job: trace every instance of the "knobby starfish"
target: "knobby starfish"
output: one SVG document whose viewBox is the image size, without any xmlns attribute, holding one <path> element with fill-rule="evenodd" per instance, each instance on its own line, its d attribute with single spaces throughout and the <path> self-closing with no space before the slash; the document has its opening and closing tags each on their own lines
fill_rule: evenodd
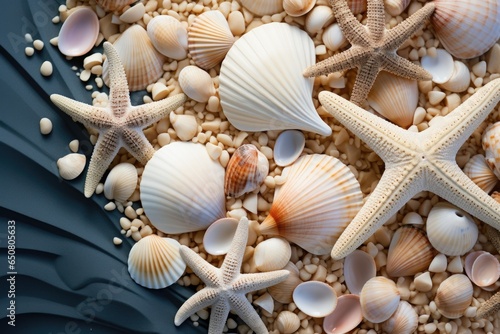
<svg viewBox="0 0 500 334">
<path fill-rule="evenodd" d="M 319 99 L 326 110 L 370 147 L 385 162 L 385 170 L 378 184 L 363 206 L 342 234 L 332 249 L 331 256 L 335 259 L 341 259 L 357 248 L 416 194 L 427 189 L 495 228 L 500 230 L 500 204 L 489 196 L 467 177 L 457 165 L 455 159 L 456 153 L 473 132 L 485 119 L 500 100 L 500 79 L 495 79 L 480 89 L 475 94 L 446 116 L 436 119 L 437 123 L 424 131 L 417 133 L 405 130 L 379 117 L 368 112 L 333 93 L 324 91 L 319 94 Z"/>
<path fill-rule="evenodd" d="M 500 292 L 498 292 L 492 296 L 487 300 L 478 308 L 476 316 L 478 318 L 483 318 L 488 316 L 493 315 L 500 311 Z M 485 233 L 488 238 L 500 254 L 500 232 L 489 226 L 486 226 Z"/>
<path fill-rule="evenodd" d="M 408 79 L 423 80 L 430 80 L 432 75 L 414 63 L 397 55 L 396 52 L 399 46 L 416 32 L 432 14 L 435 7 L 434 3 L 429 3 L 392 29 L 385 30 L 385 14 L 383 0 L 368 0 L 367 21 L 366 27 L 357 20 L 349 8 L 346 0 L 330 0 L 337 21 L 346 39 L 351 43 L 352 47 L 345 51 L 334 55 L 308 68 L 304 72 L 305 77 L 312 77 L 350 69 L 357 67 L 358 71 L 351 97 L 351 101 L 358 105 L 362 105 L 366 99 L 370 90 L 374 83 L 378 73 L 383 70 Z"/>
<path fill-rule="evenodd" d="M 243 217 L 240 221 L 229 250 L 220 269 L 213 266 L 204 260 L 187 246 L 181 246 L 180 253 L 187 264 L 200 278 L 207 286 L 189 298 L 181 307 L 176 314 L 174 322 L 178 326 L 190 316 L 200 310 L 212 305 L 209 328 L 209 333 L 217 334 L 222 333 L 228 315 L 231 308 L 255 333 L 268 333 L 266 327 L 257 313 L 245 296 L 246 293 L 262 289 L 279 283 L 287 278 L 289 274 L 289 270 L 280 270 L 269 272 L 246 274 L 241 274 L 240 270 L 248 236 L 248 219 Z"/>
<path fill-rule="evenodd" d="M 185 94 L 179 94 L 163 100 L 138 106 L 131 106 L 128 85 L 125 72 L 117 52 L 111 43 L 105 42 L 103 47 L 109 62 L 110 89 L 108 106 L 104 108 L 88 105 L 54 93 L 50 97 L 55 105 L 75 120 L 99 132 L 99 136 L 93 151 L 85 182 L 84 191 L 85 197 L 91 197 L 102 177 L 121 147 L 125 147 L 138 161 L 145 165 L 153 155 L 155 151 L 144 135 L 142 129 L 149 126 L 168 115 L 170 111 L 182 105 L 186 99 Z"/>
</svg>

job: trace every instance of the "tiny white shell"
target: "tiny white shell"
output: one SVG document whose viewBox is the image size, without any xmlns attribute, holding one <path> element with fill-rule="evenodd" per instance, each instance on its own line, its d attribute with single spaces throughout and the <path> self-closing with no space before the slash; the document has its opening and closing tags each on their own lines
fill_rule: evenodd
<svg viewBox="0 0 500 334">
<path fill-rule="evenodd" d="M 303 313 L 316 318 L 324 317 L 332 312 L 335 308 L 337 304 L 337 296 L 335 290 L 329 285 L 325 283 L 317 281 L 308 281 L 300 284 L 296 287 L 293 293 L 293 300 L 296 305 Z"/>
<path fill-rule="evenodd" d="M 279 134 L 276 140 L 273 152 L 275 161 L 278 166 L 287 166 L 295 162 L 302 152 L 305 146 L 305 138 L 304 134 L 300 131 L 296 130 L 286 130 Z"/>
<path fill-rule="evenodd" d="M 296 17 L 301 16 L 307 13 L 313 8 L 316 3 L 316 0 L 283 0 L 283 7 L 285 11 L 289 16 Z"/>
<path fill-rule="evenodd" d="M 91 9 L 87 7 L 81 7 L 74 10 L 64 22 L 59 33 L 58 46 L 60 52 L 67 56 L 71 56 L 71 57 L 84 55 L 93 48 L 97 39 L 99 32 L 99 21 L 95 12 Z"/>
<path fill-rule="evenodd" d="M 471 180 L 487 193 L 491 192 L 499 181 L 497 177 L 488 165 L 484 156 L 480 154 L 477 154 L 470 159 L 464 167 L 463 171 Z"/>
<path fill-rule="evenodd" d="M 452 74 L 449 80 L 439 85 L 440 86 L 452 92 L 463 92 L 467 90 L 470 84 L 471 79 L 469 70 L 467 66 L 463 62 L 459 61 L 454 61 L 454 69 Z"/>
<path fill-rule="evenodd" d="M 400 293 L 395 283 L 389 279 L 381 276 L 377 276 L 366 282 L 360 294 L 360 302 L 364 318 L 373 323 L 380 323 L 385 321 L 391 317 L 398 308 L 400 300 Z"/>
<path fill-rule="evenodd" d="M 267 239 L 259 243 L 255 248 L 253 256 L 254 260 L 257 270 L 262 271 L 271 271 L 276 270 L 283 269 L 289 261 L 291 257 L 291 247 L 289 243 L 285 239 L 276 237 Z"/>
<path fill-rule="evenodd" d="M 311 34 L 315 34 L 320 31 L 323 27 L 327 26 L 335 20 L 335 18 L 331 7 L 329 6 L 320 5 L 315 7 L 307 14 L 305 22 L 305 30 Z"/>
<path fill-rule="evenodd" d="M 399 305 L 395 313 L 386 321 L 382 325 L 382 327 L 387 334 L 410 334 L 414 333 L 418 326 L 418 315 L 411 305 L 405 301 L 400 301 Z"/>
<path fill-rule="evenodd" d="M 134 23 L 142 19 L 145 13 L 145 7 L 143 3 L 142 2 L 138 2 L 138 3 L 129 8 L 125 11 L 119 16 L 120 21 L 127 23 Z"/>
<path fill-rule="evenodd" d="M 328 49 L 332 51 L 336 51 L 348 43 L 339 25 L 340 24 L 335 23 L 327 27 L 324 31 L 322 35 L 322 40 L 324 44 Z"/>
<path fill-rule="evenodd" d="M 300 327 L 301 323 L 300 319 L 296 313 L 289 311 L 285 310 L 280 312 L 276 318 L 274 323 L 279 332 L 284 334 L 288 334 L 295 333 Z"/>
<path fill-rule="evenodd" d="M 183 68 L 180 73 L 178 80 L 181 88 L 186 95 L 190 98 L 198 102 L 206 103 L 211 96 L 215 95 L 216 91 L 212 79 L 209 74 L 205 71 L 196 66 L 190 65 Z"/>
<path fill-rule="evenodd" d="M 323 323 L 323 329 L 328 334 L 341 334 L 349 332 L 357 326 L 362 320 L 362 314 L 359 296 L 352 294 L 346 294 L 337 298 L 337 305 L 333 312 L 325 317 Z"/>
<path fill-rule="evenodd" d="M 473 287 L 469 279 L 464 274 L 456 274 L 449 277 L 442 282 L 437 290 L 435 300 L 436 305 L 440 313 L 444 316 L 450 319 L 456 319 L 461 317 L 472 302 L 473 292 Z"/>
<path fill-rule="evenodd" d="M 161 53 L 167 57 L 179 60 L 183 59 L 187 57 L 188 37 L 188 33 L 186 29 L 178 20 L 171 16 L 167 15 L 158 15 L 149 21 L 147 28 L 148 35 L 156 49 Z"/>
<path fill-rule="evenodd" d="M 404 11 L 411 1 L 412 0 L 386 0 L 384 1 L 385 9 L 386 11 L 393 16 L 397 16 L 401 14 Z"/>
<path fill-rule="evenodd" d="M 216 255 L 223 255 L 227 253 L 237 228 L 238 224 L 238 220 L 233 218 L 221 218 L 210 225 L 205 232 L 203 239 L 203 244 L 205 249 L 209 254 Z"/>
<path fill-rule="evenodd" d="M 191 115 L 178 115 L 171 111 L 169 119 L 171 124 L 175 131 L 175 133 L 180 140 L 184 141 L 188 141 L 192 139 L 196 134 L 198 130 L 198 124 L 195 116 Z"/>
<path fill-rule="evenodd" d="M 66 180 L 72 180 L 79 176 L 83 171 L 85 166 L 86 160 L 86 156 L 82 154 L 76 153 L 70 153 L 65 156 L 58 159 L 56 164 L 58 168 L 61 177 Z"/>
<path fill-rule="evenodd" d="M 377 270 L 375 262 L 371 255 L 363 251 L 359 250 L 355 250 L 345 258 L 343 271 L 346 285 L 349 290 L 352 294 L 359 295 L 363 287 L 368 280 L 376 276 L 376 272 Z"/>
<path fill-rule="evenodd" d="M 137 186 L 138 176 L 137 170 L 133 164 L 129 163 L 121 163 L 112 168 L 107 177 L 104 184 L 104 194 L 107 199 L 111 200 L 113 199 L 119 202 L 124 202 L 132 195 L 135 190 Z"/>
<path fill-rule="evenodd" d="M 453 58 L 446 50 L 442 49 L 436 49 L 436 56 L 432 57 L 427 55 L 422 57 L 421 62 L 421 66 L 430 73 L 432 74 L 432 81 L 438 84 L 446 83 L 452 77 L 454 70 L 454 62 Z"/>
</svg>

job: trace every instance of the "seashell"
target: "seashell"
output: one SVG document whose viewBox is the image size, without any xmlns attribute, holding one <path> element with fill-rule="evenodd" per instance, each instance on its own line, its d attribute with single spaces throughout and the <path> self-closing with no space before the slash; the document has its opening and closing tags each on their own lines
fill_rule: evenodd
<svg viewBox="0 0 500 334">
<path fill-rule="evenodd" d="M 335 290 L 329 285 L 325 283 L 317 281 L 307 281 L 298 285 L 293 292 L 293 301 L 302 312 L 312 317 L 318 318 L 323 317 L 333 312 L 337 304 L 337 296 Z"/>
<path fill-rule="evenodd" d="M 429 270 L 430 272 L 439 273 L 444 272 L 447 268 L 447 259 L 445 255 L 440 253 L 436 255 L 429 266 Z"/>
<path fill-rule="evenodd" d="M 121 163 L 113 167 L 106 178 L 104 185 L 104 194 L 107 199 L 111 200 L 113 199 L 119 202 L 125 202 L 128 198 L 132 196 L 137 186 L 138 176 L 137 170 L 133 164 L 129 163 Z"/>
<path fill-rule="evenodd" d="M 181 88 L 186 95 L 190 98 L 198 102 L 206 103 L 211 96 L 215 95 L 216 91 L 212 79 L 209 74 L 205 71 L 196 66 L 189 65 L 183 68 L 180 73 L 178 80 Z"/>
<path fill-rule="evenodd" d="M 362 320 L 362 314 L 359 295 L 347 294 L 337 298 L 337 305 L 333 312 L 325 317 L 323 323 L 323 329 L 328 334 L 341 334 L 346 333 L 357 327 Z"/>
<path fill-rule="evenodd" d="M 495 284 L 500 277 L 500 264 L 497 258 L 488 252 L 482 251 L 475 251 L 468 254 L 465 260 L 465 270 L 467 275 L 474 284 L 488 291 L 494 290 L 497 288 Z"/>
<path fill-rule="evenodd" d="M 492 191 L 498 182 L 499 180 L 490 167 L 487 163 L 485 158 L 482 154 L 477 154 L 470 159 L 464 167 L 463 171 L 471 180 L 483 190 L 488 193 Z"/>
<path fill-rule="evenodd" d="M 203 239 L 203 244 L 205 249 L 207 253 L 214 255 L 224 255 L 229 251 L 230 245 L 232 241 L 238 225 L 238 220 L 233 218 L 221 218 L 210 225 L 205 232 Z"/>
<path fill-rule="evenodd" d="M 411 334 L 415 332 L 418 326 L 418 315 L 410 304 L 406 301 L 400 301 L 399 305 L 395 313 L 387 320 L 381 326 L 385 333 L 390 334 Z"/>
<path fill-rule="evenodd" d="M 397 16 L 401 14 L 404 11 L 411 1 L 412 0 L 386 0 L 384 1 L 385 9 L 386 11 L 393 16 Z"/>
<path fill-rule="evenodd" d="M 305 21 L 305 25 L 304 27 L 307 32 L 311 34 L 315 34 L 320 31 L 324 27 L 330 25 L 335 19 L 333 12 L 331 7 L 329 6 L 320 5 L 315 7 L 310 11 L 306 17 Z"/>
<path fill-rule="evenodd" d="M 239 0 L 243 7 L 244 7 L 253 13 L 260 16 L 269 15 L 279 13 L 283 11 L 283 0 Z"/>
<path fill-rule="evenodd" d="M 403 217 L 402 224 L 417 225 L 422 225 L 424 224 L 423 219 L 418 213 L 414 212 L 409 212 Z"/>
<path fill-rule="evenodd" d="M 226 174 L 224 187 L 226 195 L 233 197 L 239 197 L 244 194 L 252 191 L 260 187 L 265 178 L 268 174 L 269 170 L 269 162 L 265 155 L 261 152 L 252 144 L 246 144 L 241 146 L 235 151 L 228 164 L 226 170 Z"/>
<path fill-rule="evenodd" d="M 169 118 L 171 124 L 178 138 L 183 141 L 188 141 L 192 139 L 196 134 L 198 130 L 198 124 L 195 117 L 192 115 L 178 115 L 171 111 Z"/>
<path fill-rule="evenodd" d="M 145 13 L 145 7 L 143 3 L 142 2 L 138 2 L 138 3 L 129 8 L 125 11 L 119 16 L 119 20 L 122 22 L 129 23 L 134 23 L 142 19 Z"/>
<path fill-rule="evenodd" d="M 416 277 L 415 277 L 414 281 L 415 289 L 422 292 L 427 292 L 431 291 L 433 286 L 433 282 L 429 271 L 426 271 L 426 272 Z"/>
<path fill-rule="evenodd" d="M 132 247 L 129 253 L 128 262 L 128 270 L 132 279 L 139 285 L 152 289 L 160 289 L 171 285 L 177 281 L 185 271 L 186 264 L 181 257 L 179 252 L 180 244 L 176 239 L 159 237 L 155 233 L 142 238 L 136 243 Z"/>
<path fill-rule="evenodd" d="M 291 248 L 289 243 L 285 240 L 281 238 L 269 238 L 259 243 L 255 248 L 253 257 L 257 270 L 262 271 L 270 271 L 282 269 L 285 267 L 290 260 L 291 256 Z"/>
<path fill-rule="evenodd" d="M 314 6 L 316 2 L 316 0 L 283 0 L 283 7 L 285 11 L 289 16 L 296 17 L 301 16 L 309 12 Z"/>
<path fill-rule="evenodd" d="M 360 294 L 360 302 L 363 315 L 364 318 L 373 323 L 380 323 L 389 319 L 395 312 L 399 306 L 400 298 L 400 293 L 395 283 L 389 279 L 381 276 L 377 276 L 367 281 Z"/>
<path fill-rule="evenodd" d="M 113 44 L 119 55 L 125 71 L 130 91 L 142 90 L 162 76 L 163 72 L 163 64 L 166 58 L 158 52 L 154 47 L 145 30 L 139 25 L 133 25 L 126 30 L 122 34 Z M 103 72 L 102 76 L 105 83 L 109 86 L 108 62 L 106 59 L 103 64 Z"/>
<path fill-rule="evenodd" d="M 260 307 L 267 312 L 272 314 L 272 313 L 274 309 L 274 301 L 271 295 L 267 292 L 266 292 L 253 301 L 253 305 L 254 304 Z"/>
<path fill-rule="evenodd" d="M 287 176 L 287 180 L 276 195 L 268 216 L 260 226 L 261 233 L 265 235 L 279 235 L 303 248 L 309 252 L 318 255 L 328 254 L 341 233 L 359 210 L 362 204 L 362 195 L 359 184 L 349 168 L 337 159 L 330 156 L 314 154 L 300 157 L 294 164 L 283 171 Z"/>
<path fill-rule="evenodd" d="M 181 60 L 187 58 L 188 38 L 188 34 L 186 29 L 178 20 L 171 16 L 167 15 L 158 15 L 149 21 L 147 28 L 147 32 L 150 39 L 157 51 L 166 56 L 173 59 Z"/>
<path fill-rule="evenodd" d="M 495 175 L 500 179 L 500 153 L 498 149 L 500 146 L 500 133 L 499 135 L 500 127 L 500 122 L 495 122 L 497 123 L 490 124 L 485 130 L 482 137 L 482 147 L 485 151 L 485 160 L 488 165 Z"/>
<path fill-rule="evenodd" d="M 335 23 L 327 27 L 324 31 L 322 35 L 322 39 L 323 43 L 326 47 L 332 51 L 336 51 L 348 43 L 339 25 L 340 24 Z"/>
<path fill-rule="evenodd" d="M 498 0 L 486 0 L 482 1 L 470 0 L 435 0 L 435 10 L 430 20 L 436 35 L 447 51 L 457 58 L 468 59 L 482 55 L 492 47 L 500 37 L 500 5 Z"/>
<path fill-rule="evenodd" d="M 76 153 L 70 153 L 58 159 L 56 164 L 58 168 L 61 177 L 66 180 L 72 180 L 79 176 L 83 171 L 85 167 L 86 161 L 86 156 L 82 154 Z"/>
<path fill-rule="evenodd" d="M 470 72 L 467 66 L 463 62 L 459 61 L 454 61 L 454 69 L 452 74 L 449 80 L 439 85 L 449 91 L 458 93 L 463 92 L 467 90 L 471 81 Z"/>
<path fill-rule="evenodd" d="M 331 128 L 319 118 L 311 98 L 314 79 L 306 78 L 302 75 L 302 70 L 315 63 L 315 53 L 314 44 L 309 36 L 302 30 L 284 23 L 271 23 L 257 27 L 241 37 L 231 48 L 221 66 L 219 92 L 223 111 L 231 124 L 242 131 L 254 131 L 296 129 L 315 132 L 322 135 L 331 135 Z"/>
<path fill-rule="evenodd" d="M 203 69 L 208 70 L 216 66 L 222 61 L 233 44 L 235 40 L 227 21 L 222 13 L 218 11 L 207 11 L 195 18 L 188 30 L 188 47 L 189 53 L 196 65 Z"/>
<path fill-rule="evenodd" d="M 413 124 L 413 117 L 418 104 L 419 95 L 417 82 L 414 80 L 405 79 L 385 71 L 381 71 L 375 80 L 374 87 L 370 92 L 368 96 L 368 102 L 370 106 L 383 116 L 401 127 L 406 128 Z"/>
<path fill-rule="evenodd" d="M 367 7 L 367 0 L 347 0 L 347 3 L 353 14 L 356 15 L 366 11 Z"/>
<path fill-rule="evenodd" d="M 419 272 L 426 270 L 434 257 L 436 253 L 422 230 L 408 225 L 398 228 L 392 239 L 388 252 L 386 269 L 389 276 L 393 277 L 410 276 L 414 275 Z"/>
<path fill-rule="evenodd" d="M 447 255 L 454 256 L 462 255 L 472 249 L 476 242 L 478 237 L 478 228 L 471 216 L 462 210 L 446 202 L 437 203 L 430 211 L 426 223 L 427 236 L 432 246 L 440 252 Z"/>
<path fill-rule="evenodd" d="M 441 49 L 437 49 L 434 57 L 428 55 L 421 57 L 421 66 L 432 75 L 432 81 L 438 84 L 442 84 L 448 81 L 452 77 L 454 70 L 454 61 L 452 56 L 445 50 Z"/>
<path fill-rule="evenodd" d="M 151 222 L 156 228 L 165 233 L 181 233 L 206 229 L 211 224 L 218 219 L 225 217 L 224 174 L 224 170 L 220 163 L 211 159 L 204 146 L 200 144 L 181 142 L 175 142 L 164 146 L 155 153 L 145 166 L 140 185 L 141 202 L 145 212 Z"/>
<path fill-rule="evenodd" d="M 75 9 L 64 22 L 59 32 L 57 45 L 60 52 L 67 56 L 71 57 L 84 55 L 94 47 L 99 33 L 99 20 L 95 12 L 91 9 L 87 7 L 81 7 Z"/>
<path fill-rule="evenodd" d="M 274 160 L 278 166 L 287 166 L 291 164 L 296 161 L 302 152 L 305 146 L 305 138 L 304 134 L 300 131 L 296 130 L 286 130 L 279 134 L 276 140 L 273 151 L 274 156 Z"/>
<path fill-rule="evenodd" d="M 302 281 L 299 275 L 299 271 L 295 264 L 291 262 L 287 262 L 289 263 L 283 268 L 289 271 L 290 275 L 282 282 L 272 286 L 268 287 L 268 291 L 271 296 L 278 302 L 284 304 L 290 304 L 293 300 L 292 295 L 294 290 Z"/>
<path fill-rule="evenodd" d="M 99 6 L 107 11 L 118 11 L 130 4 L 131 4 L 137 0 L 96 0 L 96 2 Z"/>
<path fill-rule="evenodd" d="M 443 281 L 437 289 L 435 300 L 434 300 L 439 311 L 442 315 L 450 319 L 456 319 L 461 317 L 472 302 L 473 291 L 473 287 L 469 279 L 464 274 L 454 274 Z"/>
<path fill-rule="evenodd" d="M 300 327 L 301 321 L 297 314 L 293 312 L 284 310 L 286 311 L 281 311 L 278 315 L 275 320 L 275 326 L 279 331 L 279 333 L 290 334 L 296 332 Z"/>
<path fill-rule="evenodd" d="M 377 270 L 375 262 L 371 255 L 363 251 L 359 250 L 355 250 L 345 258 L 344 263 L 343 271 L 346 285 L 349 290 L 352 294 L 359 295 L 363 287 L 368 280 L 376 276 L 376 272 Z"/>
</svg>

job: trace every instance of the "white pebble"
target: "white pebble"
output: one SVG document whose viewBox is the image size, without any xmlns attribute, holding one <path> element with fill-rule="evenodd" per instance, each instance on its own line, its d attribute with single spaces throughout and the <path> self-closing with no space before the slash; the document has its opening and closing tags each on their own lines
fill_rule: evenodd
<svg viewBox="0 0 500 334">
<path fill-rule="evenodd" d="M 424 325 L 424 330 L 426 334 L 430 334 L 434 333 L 437 329 L 437 328 L 436 324 L 432 323 L 431 323 Z"/>
<path fill-rule="evenodd" d="M 33 55 L 34 53 L 34 48 L 30 47 L 26 47 L 25 50 L 26 57 L 27 55 L 28 57 Z"/>
<path fill-rule="evenodd" d="M 40 121 L 40 130 L 41 134 L 46 135 L 52 132 L 53 126 L 51 120 L 47 118 L 42 118 Z"/>
<path fill-rule="evenodd" d="M 439 254 L 437 255 L 436 255 L 429 266 L 429 271 L 437 273 L 440 273 L 445 271 L 447 267 L 447 260 L 445 255 L 443 254 Z"/>
<path fill-rule="evenodd" d="M 119 237 L 114 237 L 113 240 L 114 245 L 118 245 L 122 244 L 122 239 L 118 238 Z"/>
<path fill-rule="evenodd" d="M 79 147 L 79 141 L 78 139 L 74 139 L 76 140 L 73 140 L 69 143 L 69 147 L 72 152 L 75 153 L 78 151 Z"/>
<path fill-rule="evenodd" d="M 39 51 L 43 49 L 44 45 L 43 41 L 36 39 L 33 43 L 34 48 Z"/>
<path fill-rule="evenodd" d="M 111 202 L 107 203 L 104 207 L 104 209 L 108 211 L 112 211 L 116 209 L 116 204 L 114 202 Z"/>
<path fill-rule="evenodd" d="M 448 272 L 453 273 L 461 273 L 463 272 L 463 268 L 460 255 L 453 258 L 448 265 L 447 270 Z"/>
<path fill-rule="evenodd" d="M 79 74 L 81 75 L 79 77 L 81 81 L 86 82 L 90 79 L 91 74 L 90 70 L 84 70 Z"/>
<path fill-rule="evenodd" d="M 213 160 L 218 160 L 221 155 L 223 150 L 222 149 L 222 148 L 217 145 L 215 145 L 211 143 L 207 143 L 206 146 L 207 151 L 209 155 Z"/>
<path fill-rule="evenodd" d="M 49 61 L 44 61 L 41 66 L 40 69 L 40 73 L 44 76 L 50 76 L 53 72 L 53 67 L 51 62 Z"/>
<path fill-rule="evenodd" d="M 484 77 L 486 73 L 487 65 L 485 61 L 480 61 L 482 62 L 479 62 L 472 67 L 472 72 L 478 77 Z"/>
<path fill-rule="evenodd" d="M 34 42 L 33 41 L 33 39 L 31 35 L 32 34 L 26 33 L 24 37 L 25 37 L 25 41 L 28 43 Z"/>
<path fill-rule="evenodd" d="M 427 292 L 431 290 L 432 289 L 433 283 L 429 272 L 425 272 L 414 279 L 415 289 L 422 292 Z"/>
</svg>

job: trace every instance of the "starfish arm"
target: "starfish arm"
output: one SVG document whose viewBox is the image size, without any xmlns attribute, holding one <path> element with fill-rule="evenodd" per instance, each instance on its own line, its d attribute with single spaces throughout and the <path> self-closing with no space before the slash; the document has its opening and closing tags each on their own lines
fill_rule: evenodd
<svg viewBox="0 0 500 334">
<path fill-rule="evenodd" d="M 123 145 L 127 150 L 129 152 L 140 162 L 144 165 L 151 159 L 155 152 L 153 147 L 146 138 L 144 134 L 141 129 L 136 129 L 124 128 L 122 131 Z"/>
<path fill-rule="evenodd" d="M 248 227 L 249 223 L 247 218 L 243 217 L 240 220 L 236 231 L 232 241 L 229 249 L 221 266 L 223 284 L 229 284 L 240 274 L 243 257 L 248 237 Z"/>
<path fill-rule="evenodd" d="M 498 292 L 495 294 L 487 300 L 479 307 L 477 311 L 476 318 L 484 318 L 491 315 L 497 314 L 500 310 L 500 292 Z"/>
<path fill-rule="evenodd" d="M 206 287 L 199 291 L 192 296 L 187 300 L 184 303 L 179 309 L 176 314 L 174 320 L 175 325 L 178 326 L 181 324 L 189 317 L 193 314 L 215 303 L 219 297 L 219 295 L 216 289 Z"/>
<path fill-rule="evenodd" d="M 257 334 L 267 334 L 268 330 L 260 317 L 253 307 L 247 299 L 244 294 L 234 294 L 229 300 L 231 307 L 238 316 Z"/>
<path fill-rule="evenodd" d="M 365 26 L 358 21 L 350 9 L 348 5 L 346 0 L 330 0 L 330 3 L 337 21 L 344 35 L 349 42 L 353 45 L 359 45 L 365 47 L 370 46 L 371 42 L 370 33 L 369 35 L 368 31 Z"/>
<path fill-rule="evenodd" d="M 367 25 L 370 35 L 374 42 L 379 42 L 384 37 L 385 25 L 385 19 L 384 0 L 373 0 L 367 2 Z"/>
<path fill-rule="evenodd" d="M 219 269 L 213 266 L 209 263 L 204 260 L 196 253 L 187 246 L 182 245 L 180 248 L 180 253 L 182 258 L 186 263 L 193 271 L 207 286 L 212 287 L 216 286 L 218 281 L 219 273 Z"/>
<path fill-rule="evenodd" d="M 186 95 L 182 94 L 177 94 L 162 100 L 145 104 L 138 106 L 132 107 L 132 110 L 127 114 L 126 119 L 126 123 L 128 126 L 144 128 L 152 124 L 169 115 L 171 111 L 176 109 L 183 104 L 187 100 Z"/>
<path fill-rule="evenodd" d="M 394 53 L 388 53 L 383 56 L 381 65 L 382 69 L 393 74 L 407 79 L 420 80 L 432 80 L 432 75 L 421 67 L 415 64 L 408 60 L 401 57 Z"/>
<path fill-rule="evenodd" d="M 487 237 L 496 249 L 499 254 L 500 252 L 500 231 L 488 225 L 485 226 L 485 230 L 484 232 Z"/>
<path fill-rule="evenodd" d="M 58 94 L 52 94 L 50 97 L 51 101 L 60 109 L 73 119 L 87 126 L 98 130 L 108 128 L 113 125 L 113 119 L 110 114 L 108 114 L 104 108 L 96 107 L 80 102 L 71 99 Z"/>
<path fill-rule="evenodd" d="M 353 89 L 351 95 L 351 102 L 357 105 L 361 105 L 365 102 L 372 87 L 375 81 L 379 71 L 379 64 L 376 58 L 369 58 L 367 62 L 361 65 L 358 71 Z"/>
<path fill-rule="evenodd" d="M 112 44 L 106 41 L 103 45 L 104 51 L 107 57 L 108 63 L 108 68 L 110 87 L 109 95 L 114 116 L 118 117 L 122 117 L 130 106 L 129 90 L 126 75 L 118 53 Z"/>
<path fill-rule="evenodd" d="M 354 68 L 365 61 L 362 61 L 370 54 L 358 47 L 354 46 L 349 49 L 340 53 L 334 55 L 316 64 L 309 67 L 304 71 L 303 75 L 306 77 L 314 77 L 327 74 L 350 69 Z"/>
<path fill-rule="evenodd" d="M 209 324 L 208 334 L 216 334 L 223 333 L 223 331 L 228 315 L 230 311 L 230 301 L 226 299 L 221 299 L 216 302 L 216 304 L 212 306 Z"/>
<path fill-rule="evenodd" d="M 246 293 L 263 289 L 277 284 L 285 280 L 289 276 L 290 272 L 287 270 L 278 270 L 276 271 L 247 274 L 242 274 L 232 283 L 232 287 L 233 291 L 239 292 Z"/>
</svg>

